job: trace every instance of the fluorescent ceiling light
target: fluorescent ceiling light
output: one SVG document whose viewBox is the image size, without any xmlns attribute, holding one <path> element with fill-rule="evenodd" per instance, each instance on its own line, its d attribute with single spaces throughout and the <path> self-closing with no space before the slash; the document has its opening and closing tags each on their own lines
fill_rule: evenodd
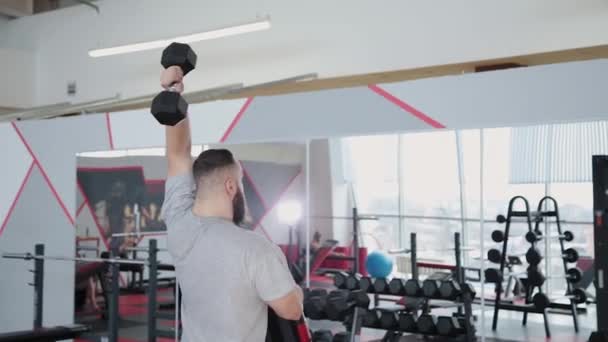
<svg viewBox="0 0 608 342">
<path fill-rule="evenodd" d="M 91 50 L 89 52 L 89 57 L 99 57 L 143 51 L 147 50 L 163 48 L 174 42 L 187 43 L 191 43 L 247 33 L 269 29 L 271 25 L 269 17 L 264 19 L 233 26 L 206 31 L 167 39 L 144 42 L 124 45 L 114 47 Z"/>
</svg>

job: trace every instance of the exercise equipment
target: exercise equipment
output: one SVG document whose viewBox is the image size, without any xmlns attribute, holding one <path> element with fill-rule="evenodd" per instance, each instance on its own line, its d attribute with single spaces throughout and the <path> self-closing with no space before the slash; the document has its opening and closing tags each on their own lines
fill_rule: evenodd
<svg viewBox="0 0 608 342">
<path fill-rule="evenodd" d="M 499 285 L 503 280 L 504 282 L 504 276 L 511 277 L 519 278 L 528 274 L 528 272 L 527 271 L 517 272 L 504 272 L 504 275 L 499 269 L 493 268 L 487 268 L 484 272 L 486 282 L 494 283 L 498 283 Z"/>
<path fill-rule="evenodd" d="M 393 266 L 393 262 L 391 258 L 387 255 L 383 253 L 378 251 L 374 251 L 368 255 L 365 263 L 367 271 L 372 277 L 377 278 L 385 278 L 389 276 L 392 271 Z"/>
<path fill-rule="evenodd" d="M 31 341 L 57 341 L 77 338 L 91 329 L 88 326 L 77 324 L 68 325 L 44 328 L 42 327 L 30 330 L 26 330 L 10 332 L 0 333 L 0 342 Z"/>
<path fill-rule="evenodd" d="M 175 125 L 186 117 L 188 108 L 188 104 L 180 94 L 172 87 L 169 89 L 160 93 L 153 99 L 151 107 L 151 112 L 160 124 L 171 126 Z M 188 44 L 176 43 L 174 42 L 164 49 L 161 58 L 161 64 L 165 69 L 174 66 L 178 66 L 182 71 L 184 76 L 196 67 L 197 56 Z"/>
<path fill-rule="evenodd" d="M 329 330 L 324 329 L 322 330 L 318 330 L 314 332 L 313 331 L 312 340 L 314 342 L 332 342 L 333 338 L 332 332 Z"/>
<path fill-rule="evenodd" d="M 543 257 L 540 253 L 540 252 L 536 247 L 532 246 L 527 251 L 525 255 L 526 261 L 532 266 L 537 266 L 542 261 Z"/>
<path fill-rule="evenodd" d="M 400 313 L 398 319 L 398 323 L 399 329 L 400 331 L 412 333 L 417 332 L 417 324 L 415 316 L 411 313 Z"/>
<path fill-rule="evenodd" d="M 526 253 L 526 260 L 532 265 L 538 265 L 542 261 L 542 257 L 539 250 L 534 247 L 530 247 Z M 566 263 L 573 263 L 577 261 L 579 257 L 578 253 L 574 248 L 569 248 L 562 251 L 561 256 Z"/>
<path fill-rule="evenodd" d="M 367 294 L 360 290 L 349 292 L 345 290 L 332 291 L 327 297 L 326 304 L 324 309 L 328 319 L 336 321 L 343 321 L 351 309 L 355 307 L 360 307 L 366 309 L 369 307 L 370 300 Z"/>
<path fill-rule="evenodd" d="M 427 314 L 423 314 L 418 318 L 417 323 L 417 328 L 418 332 L 427 335 L 433 335 L 437 334 L 437 317 L 432 315 Z"/>
<path fill-rule="evenodd" d="M 364 276 L 360 278 L 359 283 L 359 289 L 360 289 L 365 292 L 369 293 L 373 293 L 374 289 L 373 285 L 373 281 L 372 278 L 365 276 Z"/>
<path fill-rule="evenodd" d="M 441 285 L 441 281 L 432 279 L 425 279 L 423 282 L 422 288 L 424 296 L 428 298 L 435 298 L 439 297 L 439 289 Z"/>
<path fill-rule="evenodd" d="M 379 310 L 381 311 L 380 322 L 380 328 L 388 330 L 398 330 L 399 328 L 399 317 L 398 313 L 394 311 L 384 310 Z"/>
<path fill-rule="evenodd" d="M 582 271 L 575 267 L 567 270 L 566 275 L 546 276 L 539 270 L 537 268 L 533 268 L 528 271 L 528 283 L 533 286 L 542 286 L 547 279 L 565 279 L 569 283 L 576 284 L 581 280 L 582 276 Z"/>
<path fill-rule="evenodd" d="M 493 263 L 500 263 L 502 258 L 502 253 L 497 249 L 490 249 L 489 251 L 488 249 L 487 256 L 488 260 Z"/>
<path fill-rule="evenodd" d="M 341 271 L 333 273 L 334 279 L 334 286 L 335 286 L 339 289 L 346 289 L 346 281 L 349 276 L 348 272 Z"/>
<path fill-rule="evenodd" d="M 544 239 L 545 237 L 539 232 L 538 232 L 531 231 L 526 233 L 525 238 L 529 243 L 533 243 L 538 242 Z M 563 234 L 557 235 L 550 235 L 549 238 L 556 238 L 563 241 L 570 242 L 574 240 L 574 236 L 572 232 L 570 231 L 564 231 Z"/>
<path fill-rule="evenodd" d="M 373 283 L 374 293 L 379 294 L 389 294 L 389 284 L 387 279 L 385 278 L 376 278 Z"/>
<path fill-rule="evenodd" d="M 491 237 L 494 242 L 499 243 L 503 242 L 504 240 L 504 232 L 500 230 L 495 230 L 491 233 Z"/>
<path fill-rule="evenodd" d="M 361 275 L 357 274 L 349 274 L 346 279 L 346 289 L 350 290 L 354 290 L 358 289 L 360 278 L 361 280 Z"/>
<path fill-rule="evenodd" d="M 460 296 L 462 292 L 462 289 L 459 283 L 453 280 L 449 280 L 447 281 L 443 281 L 439 289 L 439 293 L 441 298 L 449 300 L 453 300 Z"/>
<path fill-rule="evenodd" d="M 349 340 L 349 334 L 346 332 L 338 332 L 338 333 L 334 335 L 332 342 L 348 342 Z"/>
<path fill-rule="evenodd" d="M 414 279 L 408 279 L 405 284 L 404 288 L 405 294 L 406 296 L 415 297 L 419 297 L 423 296 L 422 283 L 421 281 Z"/>
<path fill-rule="evenodd" d="M 323 292 L 318 292 L 314 294 L 311 293 L 308 298 L 305 299 L 303 305 L 304 314 L 309 318 L 318 320 L 328 318 L 324 310 L 327 303 L 327 299 L 328 295 L 326 291 Z"/>
<path fill-rule="evenodd" d="M 438 334 L 442 336 L 446 336 L 453 337 L 464 334 L 466 332 L 465 327 L 466 325 L 464 317 L 441 316 L 437 318 L 436 329 Z"/>
<path fill-rule="evenodd" d="M 595 278 L 597 317 L 597 330 L 590 335 L 589 342 L 608 342 L 608 312 L 608 287 L 605 285 L 608 281 L 608 192 L 608 155 L 594 155 L 592 159 L 594 213 L 594 232 Z"/>
<path fill-rule="evenodd" d="M 370 328 L 380 328 L 381 311 L 377 310 L 368 310 L 363 313 L 362 320 L 362 326 Z"/>
<path fill-rule="evenodd" d="M 543 310 L 550 307 L 553 302 L 560 299 L 567 299 L 573 301 L 578 304 L 584 304 L 587 300 L 587 296 L 585 291 L 581 289 L 574 289 L 571 293 L 566 295 L 553 298 L 550 299 L 546 294 L 542 293 L 536 293 L 533 297 L 532 302 L 536 308 Z"/>
<path fill-rule="evenodd" d="M 401 296 L 406 295 L 405 288 L 405 286 L 407 282 L 405 279 L 397 278 L 393 278 L 389 283 L 389 293 L 393 295 L 399 295 Z"/>
</svg>

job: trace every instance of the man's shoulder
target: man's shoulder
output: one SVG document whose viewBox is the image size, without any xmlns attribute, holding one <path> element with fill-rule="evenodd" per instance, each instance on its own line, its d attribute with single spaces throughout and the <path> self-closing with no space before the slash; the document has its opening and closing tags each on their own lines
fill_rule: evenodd
<svg viewBox="0 0 608 342">
<path fill-rule="evenodd" d="M 232 233 L 238 236 L 239 240 L 246 244 L 248 246 L 254 248 L 270 248 L 273 244 L 263 235 L 260 232 L 239 227 L 235 225 L 231 225 L 233 226 Z"/>
</svg>

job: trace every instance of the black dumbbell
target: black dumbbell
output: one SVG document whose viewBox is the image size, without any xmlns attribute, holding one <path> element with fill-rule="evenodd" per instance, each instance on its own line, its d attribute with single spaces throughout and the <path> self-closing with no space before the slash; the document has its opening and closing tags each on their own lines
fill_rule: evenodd
<svg viewBox="0 0 608 342">
<path fill-rule="evenodd" d="M 389 283 L 389 293 L 393 295 L 397 295 L 401 296 L 405 295 L 405 289 L 406 281 L 405 279 L 397 278 L 393 278 Z"/>
<path fill-rule="evenodd" d="M 328 319 L 336 321 L 343 321 L 348 313 L 355 307 L 360 307 L 366 309 L 369 307 L 370 299 L 366 292 L 359 290 L 355 290 L 351 292 L 343 290 L 339 290 L 331 293 L 327 298 L 327 302 L 325 309 Z"/>
<path fill-rule="evenodd" d="M 186 117 L 188 108 L 188 104 L 179 93 L 171 89 L 160 93 L 153 99 L 151 107 L 151 112 L 160 124 L 171 126 L 175 125 Z M 177 66 L 181 68 L 184 76 L 194 69 L 196 65 L 197 56 L 188 44 L 177 43 L 173 42 L 162 53 L 161 63 L 164 68 L 168 68 L 172 66 Z"/>
<path fill-rule="evenodd" d="M 381 312 L 380 310 L 368 310 L 363 313 L 362 318 L 362 324 L 364 327 L 373 328 L 379 328 L 380 326 Z"/>
<path fill-rule="evenodd" d="M 527 251 L 525 256 L 528 263 L 533 266 L 539 265 L 543 258 L 538 249 L 534 247 L 530 247 Z"/>
<path fill-rule="evenodd" d="M 504 280 L 503 276 L 514 276 L 518 278 L 522 276 L 527 274 L 527 272 L 507 272 L 503 274 L 501 273 L 499 269 L 491 268 L 487 268 L 484 272 L 484 277 L 486 282 L 493 283 L 500 283 Z"/>
<path fill-rule="evenodd" d="M 496 263 L 500 263 L 502 258 L 502 253 L 497 249 L 489 249 L 487 253 L 487 257 L 490 262 Z"/>
<path fill-rule="evenodd" d="M 325 319 L 327 316 L 324 309 L 327 303 L 327 293 L 320 293 L 313 296 L 311 295 L 304 301 L 303 306 L 305 316 L 311 319 L 319 320 L 321 319 Z"/>
<path fill-rule="evenodd" d="M 437 280 L 429 279 L 425 279 L 423 282 L 423 295 L 428 298 L 435 298 L 439 297 L 439 289 L 441 285 L 441 281 Z"/>
<path fill-rule="evenodd" d="M 373 285 L 374 289 L 374 293 L 379 294 L 389 294 L 389 291 L 388 280 L 384 278 L 376 278 L 374 281 Z"/>
<path fill-rule="evenodd" d="M 322 330 L 318 330 L 313 333 L 312 340 L 314 342 L 332 342 L 333 336 L 332 337 L 332 332 L 329 330 L 324 330 L 326 329 Z"/>
<path fill-rule="evenodd" d="M 399 330 L 399 317 L 398 313 L 393 311 L 387 310 L 381 310 L 380 325 L 380 329 L 390 330 L 394 331 Z"/>
<path fill-rule="evenodd" d="M 531 247 L 526 253 L 526 258 L 527 262 L 531 265 L 538 265 L 542 259 L 540 252 L 537 248 Z M 578 261 L 579 255 L 576 250 L 572 248 L 568 248 L 563 252 L 561 256 L 566 262 L 571 263 Z"/>
<path fill-rule="evenodd" d="M 536 268 L 530 268 L 528 271 L 528 281 L 530 285 L 535 286 L 542 286 L 547 278 L 554 279 L 564 279 L 568 282 L 574 284 L 578 283 L 582 278 L 582 272 L 579 268 L 575 267 L 567 270 L 565 276 L 558 276 L 558 275 L 546 277 L 541 271 Z"/>
<path fill-rule="evenodd" d="M 419 333 L 429 335 L 433 335 L 437 334 L 437 318 L 438 317 L 427 314 L 423 314 L 418 318 L 417 323 L 417 329 Z"/>
<path fill-rule="evenodd" d="M 346 279 L 346 289 L 351 290 L 355 290 L 359 288 L 359 282 L 361 278 L 361 275 L 357 274 L 349 274 L 347 278 Z"/>
<path fill-rule="evenodd" d="M 560 299 L 568 299 L 573 301 L 577 304 L 581 304 L 587 302 L 587 293 L 582 289 L 578 288 L 573 290 L 572 290 L 570 294 L 549 299 L 546 294 L 542 293 L 538 293 L 533 296 L 532 301 L 535 307 L 540 310 L 543 310 L 549 307 L 551 304 L 553 302 Z"/>
<path fill-rule="evenodd" d="M 474 288 L 471 284 L 467 283 L 462 283 L 461 285 L 460 283 L 461 289 L 461 294 L 464 296 L 469 295 L 469 296 L 471 300 L 475 298 L 476 296 L 476 292 Z"/>
<path fill-rule="evenodd" d="M 537 232 L 531 231 L 527 233 L 526 233 L 525 237 L 528 242 L 533 243 L 537 242 L 543 239 L 544 238 L 540 232 Z M 573 241 L 574 237 L 573 233 L 570 231 L 564 231 L 564 233 L 560 235 L 551 235 L 548 237 L 553 238 L 558 238 L 559 240 L 563 240 L 567 242 L 569 242 Z"/>
<path fill-rule="evenodd" d="M 404 287 L 405 293 L 406 296 L 415 297 L 419 297 L 423 296 L 422 283 L 421 281 L 413 279 L 408 279 L 410 280 L 407 280 Z"/>
<path fill-rule="evenodd" d="M 404 332 L 408 332 L 412 333 L 417 331 L 417 325 L 415 317 L 412 313 L 400 313 L 398 318 L 398 322 L 399 330 Z"/>
<path fill-rule="evenodd" d="M 449 300 L 453 300 L 457 298 L 457 297 L 461 295 L 461 287 L 459 283 L 453 280 L 447 280 L 442 282 L 439 291 L 441 298 Z"/>
<path fill-rule="evenodd" d="M 338 332 L 338 333 L 334 335 L 332 342 L 348 342 L 350 337 L 348 333 L 346 332 Z"/>
<path fill-rule="evenodd" d="M 333 274 L 334 278 L 334 286 L 339 289 L 346 289 L 346 283 L 349 276 L 350 275 L 346 272 L 341 271 Z"/>
<path fill-rule="evenodd" d="M 368 293 L 372 293 L 374 292 L 373 281 L 370 277 L 364 276 L 360 278 L 359 283 L 359 289 L 363 291 Z"/>
<path fill-rule="evenodd" d="M 442 316 L 437 318 L 437 333 L 442 336 L 446 336 L 453 337 L 465 334 L 466 332 L 466 321 L 465 317 Z"/>
<path fill-rule="evenodd" d="M 503 242 L 504 240 L 504 232 L 501 230 L 494 230 L 491 235 L 492 240 L 497 243 Z"/>
</svg>

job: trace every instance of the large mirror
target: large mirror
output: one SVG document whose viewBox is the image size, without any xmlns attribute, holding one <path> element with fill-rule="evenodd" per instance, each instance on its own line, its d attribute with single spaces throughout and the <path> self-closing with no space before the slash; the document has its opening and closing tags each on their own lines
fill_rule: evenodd
<svg viewBox="0 0 608 342">
<path fill-rule="evenodd" d="M 247 213 L 244 228 L 258 232 L 281 247 L 296 279 L 303 287 L 333 289 L 346 286 L 339 278 L 355 271 L 354 288 L 360 288 L 368 276 L 374 289 L 379 278 L 387 278 L 387 286 L 370 297 L 370 307 L 401 313 L 411 310 L 420 314 L 428 307 L 432 315 L 470 317 L 478 335 L 497 340 L 529 341 L 529 331 L 536 331 L 535 339 L 545 336 L 545 322 L 553 335 L 573 332 L 573 311 L 577 316 L 580 336 L 587 336 L 595 327 L 593 249 L 591 155 L 607 153 L 606 122 L 579 123 L 477 130 L 440 130 L 427 132 L 338 137 L 299 142 L 194 146 L 193 157 L 208 148 L 229 148 L 242 164 Z M 167 251 L 166 227 L 160 218 L 167 169 L 163 147 L 137 150 L 88 152 L 77 155 L 77 251 L 81 256 L 98 257 L 115 246 L 123 259 L 145 259 L 149 240 L 157 240 L 159 265 L 173 263 Z M 145 327 L 145 290 L 151 285 L 147 267 L 121 267 L 121 299 L 132 303 L 132 312 L 123 314 L 125 329 L 135 336 Z M 96 274 L 77 272 L 76 321 L 91 323 L 104 317 L 104 291 Z M 159 288 L 160 313 L 175 315 L 176 288 L 174 271 L 161 268 L 154 280 Z M 345 329 L 340 322 L 315 318 L 308 320 L 312 331 L 329 329 L 336 333 Z M 399 291 L 397 279 L 419 279 L 422 290 L 404 301 L 405 287 Z M 471 287 L 474 296 L 464 300 L 465 287 L 453 290 L 453 297 L 440 291 L 442 283 L 453 280 Z M 378 323 L 374 328 L 363 328 L 362 337 L 377 341 L 389 335 Z M 587 297 L 573 307 L 563 295 L 576 289 Z M 439 280 L 437 292 L 424 300 L 425 280 Z M 125 194 L 116 215 L 112 209 L 117 191 Z M 494 327 L 497 282 L 501 288 L 497 323 Z M 537 293 L 555 303 L 544 309 Z M 522 327 L 523 311 L 528 311 L 527 328 Z M 494 279 L 502 266 L 502 282 Z M 396 335 L 415 335 L 413 331 L 400 331 Z M 452 334 L 466 334 L 455 327 Z"/>
</svg>

